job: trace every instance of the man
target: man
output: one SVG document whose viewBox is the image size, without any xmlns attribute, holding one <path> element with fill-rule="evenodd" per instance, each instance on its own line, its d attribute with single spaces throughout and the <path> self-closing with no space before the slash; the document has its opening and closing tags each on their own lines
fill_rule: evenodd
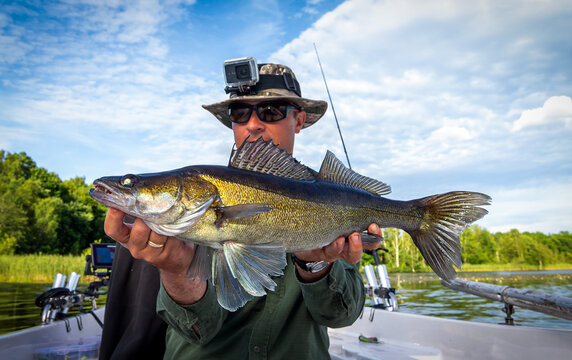
<svg viewBox="0 0 572 360">
<path fill-rule="evenodd" d="M 162 236 L 152 231 L 138 218 L 131 227 L 123 223 L 124 213 L 110 207 L 105 223 L 105 230 L 108 235 L 128 248 L 134 258 L 146 261 L 159 269 L 161 284 L 157 300 L 157 312 L 169 326 L 166 337 L 166 358 L 284 358 L 288 356 L 298 356 L 304 358 L 328 358 L 327 327 L 349 326 L 360 314 L 364 301 L 363 283 L 357 267 L 363 250 L 360 234 L 354 233 L 347 238 L 340 237 L 324 248 L 296 253 L 289 257 L 283 276 L 274 279 L 277 286 L 265 296 L 255 298 L 234 312 L 227 311 L 218 304 L 212 283 L 198 279 L 190 281 L 186 273 L 194 255 L 194 246 L 172 237 Z M 245 141 L 253 141 L 261 137 L 265 140 L 270 140 L 289 153 L 293 152 L 295 134 L 319 120 L 326 110 L 328 103 L 303 98 L 294 73 L 286 66 L 275 64 L 259 65 L 260 82 L 246 89 L 235 89 L 227 100 L 204 107 L 226 126 L 232 129 L 237 148 Z M 381 235 L 379 228 L 373 223 L 368 229 L 371 234 Z M 378 244 L 369 244 L 367 248 L 376 248 Z"/>
</svg>

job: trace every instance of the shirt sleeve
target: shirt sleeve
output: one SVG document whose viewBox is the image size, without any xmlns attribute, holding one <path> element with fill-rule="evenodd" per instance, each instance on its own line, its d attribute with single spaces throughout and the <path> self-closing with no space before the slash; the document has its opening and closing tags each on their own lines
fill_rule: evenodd
<svg viewBox="0 0 572 360">
<path fill-rule="evenodd" d="M 197 303 L 190 305 L 180 305 L 173 301 L 165 290 L 162 283 L 161 284 L 157 299 L 157 313 L 163 320 L 185 339 L 191 343 L 203 345 L 207 343 L 214 338 L 221 328 L 224 321 L 229 313 L 218 304 L 214 287 L 209 281 L 207 284 L 207 290 L 204 296 Z"/>
<path fill-rule="evenodd" d="M 365 291 L 362 278 L 359 272 L 359 263 L 355 265 L 349 263 L 344 260 L 335 261 L 328 275 L 318 281 L 311 283 L 305 283 L 299 282 L 305 302 L 312 317 L 316 322 L 325 326 L 334 328 L 348 326 L 352 324 L 358 317 L 362 311 L 365 300 Z"/>
</svg>

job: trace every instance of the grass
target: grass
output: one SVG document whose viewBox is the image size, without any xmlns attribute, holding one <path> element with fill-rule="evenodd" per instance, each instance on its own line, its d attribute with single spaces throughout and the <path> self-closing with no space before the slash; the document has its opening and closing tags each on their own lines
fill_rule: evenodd
<svg viewBox="0 0 572 360">
<path fill-rule="evenodd" d="M 0 282 L 6 282 L 49 283 L 53 282 L 54 277 L 58 272 L 67 276 L 73 271 L 81 275 L 80 283 L 88 283 L 93 281 L 93 276 L 83 276 L 83 272 L 85 267 L 85 256 L 59 255 L 0 255 Z M 526 264 L 496 264 L 463 264 L 462 272 L 510 271 L 562 270 L 572 269 L 572 264 L 552 264 L 542 267 Z M 421 269 L 416 269 L 417 272 L 430 271 L 429 267 Z M 389 273 L 401 270 L 388 268 Z"/>
<path fill-rule="evenodd" d="M 88 282 L 92 281 L 92 277 L 84 277 L 83 273 L 85 266 L 85 256 L 61 255 L 0 255 L 0 282 L 8 282 L 47 283 L 51 283 L 57 273 L 65 274 L 67 278 L 72 271 L 82 275 L 80 282 Z"/>
<path fill-rule="evenodd" d="M 498 271 L 528 271 L 551 270 L 568 270 L 572 269 L 572 264 L 563 263 L 561 264 L 550 264 L 543 266 L 534 265 L 528 264 L 517 263 L 501 264 L 491 263 L 493 264 L 463 264 L 462 268 L 462 272 L 475 272 Z"/>
</svg>

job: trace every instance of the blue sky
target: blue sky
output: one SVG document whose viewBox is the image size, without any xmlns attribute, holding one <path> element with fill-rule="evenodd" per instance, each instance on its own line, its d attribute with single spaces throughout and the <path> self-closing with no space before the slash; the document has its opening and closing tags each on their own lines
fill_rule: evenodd
<svg viewBox="0 0 572 360">
<path fill-rule="evenodd" d="M 13 152 L 26 151 L 38 164 L 60 175 L 63 180 L 82 175 L 88 183 L 101 176 L 167 170 L 193 164 L 225 164 L 232 145 L 232 134 L 200 106 L 225 99 L 221 64 L 227 59 L 253 55 L 259 62 L 281 62 L 293 67 L 306 97 L 328 100 L 312 43 L 317 46 L 354 170 L 391 184 L 393 199 L 408 199 L 454 190 L 470 190 L 488 193 L 493 199 L 489 214 L 477 223 L 493 232 L 509 230 L 555 232 L 572 229 L 572 21 L 572 1 L 380 1 L 366 0 L 334 1 L 125 1 L 121 0 L 3 1 L 0 5 L 0 148 Z M 317 125 L 302 131 L 297 139 L 295 157 L 317 169 L 328 148 L 345 160 L 331 109 Z"/>
</svg>

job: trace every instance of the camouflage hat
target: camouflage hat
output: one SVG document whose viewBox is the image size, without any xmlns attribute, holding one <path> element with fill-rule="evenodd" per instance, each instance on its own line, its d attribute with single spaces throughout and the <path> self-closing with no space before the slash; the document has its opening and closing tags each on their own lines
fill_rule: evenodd
<svg viewBox="0 0 572 360">
<path fill-rule="evenodd" d="M 201 105 L 212 114 L 227 127 L 232 128 L 232 124 L 228 114 L 228 107 L 230 103 L 245 101 L 257 101 L 280 100 L 291 102 L 301 107 L 306 113 L 306 121 L 302 128 L 307 128 L 315 123 L 323 116 L 327 109 L 327 102 L 320 100 L 312 100 L 301 97 L 301 91 L 299 85 L 293 72 L 289 67 L 278 64 L 259 64 L 259 74 L 260 80 L 254 88 L 252 93 L 247 95 L 238 94 L 235 92 L 231 94 L 229 99 L 209 105 Z"/>
</svg>

